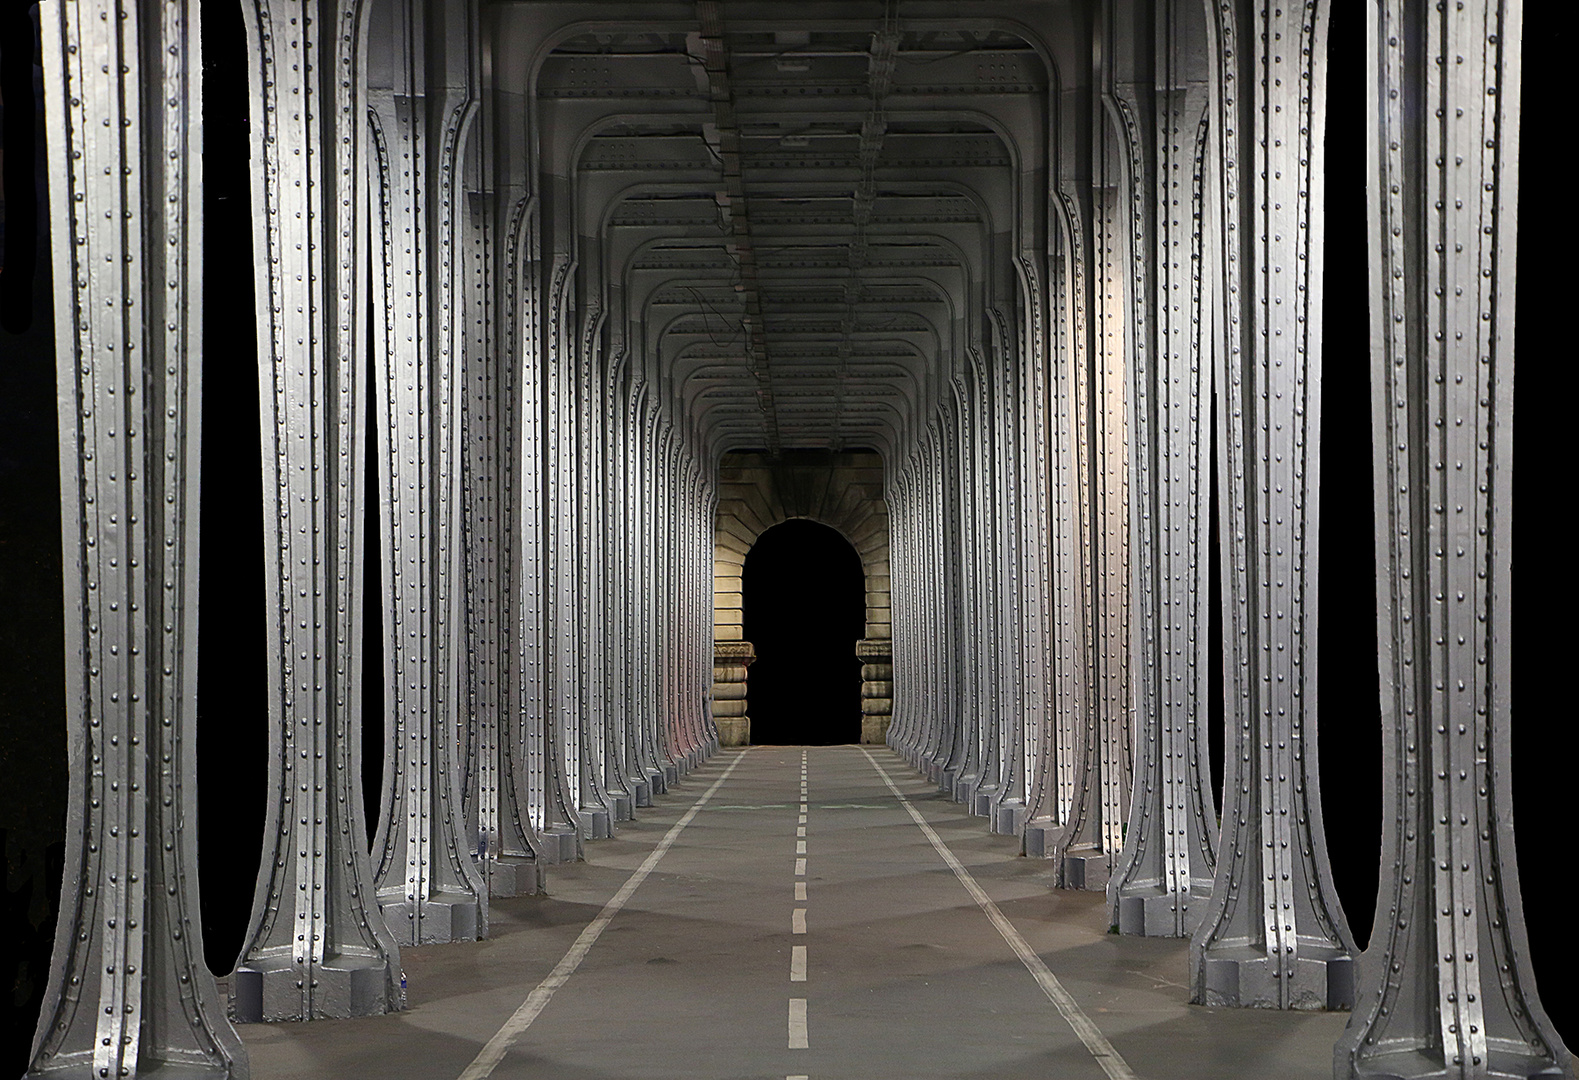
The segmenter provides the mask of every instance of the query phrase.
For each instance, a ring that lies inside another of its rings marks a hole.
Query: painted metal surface
[[[70,792],[59,923],[49,979],[30,1060],[28,1076],[131,1076],[169,1067],[195,1077],[246,1077],[248,1061],[203,957],[196,854],[195,707],[197,685],[198,523],[202,328],[201,61],[197,4],[167,2],[47,4],[40,9],[55,277]]]
[[[1204,9],[1188,1],[1155,7],[1155,22],[1118,15],[1113,26],[1135,28],[1118,44],[1112,96],[1148,142],[1133,145],[1126,180],[1136,222],[1130,264],[1149,268],[1133,274],[1132,324],[1152,327],[1150,336],[1139,335],[1130,384],[1130,422],[1136,450],[1131,459],[1134,568],[1131,670],[1136,708],[1135,776],[1123,850],[1108,889],[1111,923],[1123,933],[1178,937],[1191,935],[1201,920],[1214,876],[1218,826],[1207,759],[1209,553],[1211,388],[1203,241],[1207,115]]]
[[[1370,97],[1381,105],[1370,119],[1372,412],[1376,467],[1378,641],[1385,731],[1382,870],[1373,937],[1360,962],[1356,1008],[1335,1050],[1334,1077],[1454,1078],[1571,1077],[1570,1058],[1535,995],[1514,850],[1509,745],[1513,698],[1510,693],[1511,475],[1521,9],[1519,4],[1489,0],[1423,11],[1381,0],[1369,6]]]
[[[1325,114],[1325,7],[1309,4],[1299,7],[1211,12],[1209,32],[1215,58],[1214,244],[1220,245],[1221,383],[1226,480],[1223,491],[1225,688],[1227,734],[1223,826],[1211,903],[1191,945],[1192,1000],[1205,1004],[1337,1010],[1353,1004],[1353,944],[1332,884],[1319,793],[1315,659],[1320,411],[1322,279],[1322,157]]]
[[[269,1],[246,9],[254,170],[253,193],[267,561],[271,760],[263,864],[241,960],[232,981],[232,1004],[238,1019],[279,1020],[378,1014],[404,1007],[398,948],[379,915],[365,846],[360,759],[363,624],[366,394],[363,375],[361,262],[367,217],[357,189],[365,111],[355,79],[322,79],[314,58],[325,58],[334,70],[349,68],[358,58],[361,4]]]

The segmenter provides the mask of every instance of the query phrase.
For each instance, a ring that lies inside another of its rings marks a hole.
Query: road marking
[[[795,884],[795,899],[799,901],[804,901],[807,899],[806,890],[806,882],[798,880]]]
[[[806,924],[806,908],[797,908],[792,910],[792,933],[797,934],[803,934],[807,933]]]
[[[790,982],[805,982],[807,978],[807,946],[799,945],[792,947]]]
[[[806,836],[806,826],[803,824],[797,826],[797,836],[803,838]]]
[[[806,841],[803,839],[797,841],[797,854],[804,855],[807,851]]]
[[[1110,1080],[1137,1080],[1136,1075],[1042,960],[1024,939],[893,781],[876,759],[863,747],[858,747],[940,856],[1035,979]]]
[[[807,1010],[807,1000],[802,998],[793,998],[789,1000],[788,1021],[788,1049],[801,1049],[808,1048]]]
[[[745,753],[737,753],[723,773],[668,831],[653,850],[580,934],[548,976],[531,991],[521,1005],[488,1042],[460,1075],[459,1080],[482,1080],[491,1075],[510,1048],[517,1042],[547,1006],[558,989],[568,981],[614,916],[623,908],[635,891],[650,874],[686,827],[691,823],[745,757]]]
[[[796,876],[804,876],[806,872],[806,858],[797,858],[795,861],[795,870],[794,872]]]
[[[806,813],[802,813],[799,815],[798,822],[799,824],[804,825],[807,821],[807,817]]]

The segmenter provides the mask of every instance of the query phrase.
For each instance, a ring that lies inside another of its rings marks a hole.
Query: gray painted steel
[[[69,786],[66,854],[54,955],[28,1076],[126,1076],[167,1066],[192,1076],[243,1078],[248,1062],[203,957],[197,872],[194,720],[197,681],[198,525],[202,321],[201,74],[198,6],[170,3],[47,5],[40,11],[53,235],[63,537]]]
[[[1064,887],[1103,889],[1123,933],[1190,936],[1193,996],[1209,1004],[1309,1009],[1360,1006],[1336,1057],[1337,1076],[1562,1076],[1567,1063],[1526,972],[1506,771],[1508,515],[1519,4],[1486,0],[1429,13],[1373,0],[1371,34],[1374,427],[1388,820],[1377,938],[1359,964],[1329,879],[1314,750],[1326,4],[991,0],[976,3],[689,0],[472,4],[417,0],[258,0],[247,5],[269,603],[271,763],[265,858],[231,1006],[243,1020],[352,1016],[402,1008],[398,946],[485,935],[488,897],[541,890],[545,866],[576,859],[709,758],[743,672],[716,665],[714,571],[727,455],[759,453],[770,468],[803,451],[877,455],[882,481],[847,497],[887,508],[862,550],[885,552],[869,583],[868,700],[888,716],[886,739],[931,782],[1042,857]],[[192,941],[189,712],[195,678],[197,143],[195,11],[145,2],[46,9],[52,200],[56,257],[74,766],[67,906],[33,1068],[44,1073],[178,1060],[226,1076],[245,1068]],[[364,850],[360,761],[365,515],[377,505],[388,735],[377,854]],[[1209,477],[1221,484],[1229,750],[1221,832],[1204,785]],[[125,70],[84,63],[89,43]]]

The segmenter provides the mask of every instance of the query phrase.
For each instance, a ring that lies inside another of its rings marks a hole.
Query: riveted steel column
[[[466,322],[465,393],[461,416],[463,457],[462,519],[466,564],[467,688],[474,752],[467,823],[475,830],[480,867],[491,897],[535,894],[543,889],[543,841],[531,822],[528,742],[518,686],[519,658],[513,653],[521,638],[513,622],[519,606],[514,596],[516,531],[512,526],[515,502],[515,371],[494,316],[495,258],[487,228],[498,218],[494,197],[474,192],[467,199],[464,254],[466,288],[461,311]]]
[[[1225,565],[1232,568],[1225,591],[1225,695],[1230,723],[1221,838],[1212,901],[1192,943],[1192,999],[1199,1003],[1280,1008],[1348,1008],[1353,1001],[1352,942],[1332,885],[1321,819],[1316,748],[1316,564],[1322,254],[1321,185],[1325,95],[1325,6],[1312,2],[1295,7],[1226,6],[1210,13],[1214,87],[1219,227],[1211,241],[1221,246],[1223,444],[1227,457]]]
[[[1023,494],[1023,510],[1017,523],[1020,530],[1020,560],[1023,603],[1023,732],[1020,739],[1020,766],[1024,793],[1023,808],[1012,832],[1023,833],[1032,808],[1041,800],[1041,790],[1054,770],[1052,708],[1054,674],[1051,624],[1051,557],[1052,526],[1049,502],[1050,489],[1049,362],[1050,342],[1047,324],[1045,284],[1039,271],[1040,260],[1026,253],[1018,261],[1023,306],[1020,383],[1021,451],[1019,455],[1019,480]]]
[[[383,561],[387,762],[383,815],[372,849],[380,907],[398,941],[409,946],[486,937],[487,887],[465,836],[459,783],[463,628],[456,625],[465,613],[461,533],[460,361],[455,320],[456,194],[466,122],[473,111],[463,92],[408,96],[397,89],[371,93],[372,151],[369,161],[375,238],[382,239],[373,262],[375,306],[386,314],[373,348],[375,383],[373,419],[384,460],[378,470]],[[405,29],[419,39],[423,28],[415,18]],[[420,85],[421,72],[403,75]]]
[[[203,960],[196,858],[193,717],[197,683],[198,533],[201,356],[201,39],[197,3],[99,2],[40,5],[52,219],[63,539],[69,787],[65,868],[52,964],[28,1076],[133,1076],[173,1064],[191,1076],[245,1078],[248,1062]]]
[[[1152,328],[1137,348],[1131,377],[1134,444],[1131,523],[1137,552],[1133,667],[1138,711],[1135,777],[1124,849],[1109,888],[1110,920],[1122,933],[1185,937],[1199,925],[1212,884],[1218,827],[1209,794],[1205,739],[1199,734],[1207,703],[1207,639],[1209,478],[1210,368],[1204,353],[1201,231],[1206,157],[1206,72],[1190,63],[1204,48],[1203,8],[1186,0],[1155,8],[1154,71],[1142,69],[1147,46],[1138,41],[1116,51],[1115,62],[1127,69],[1111,90],[1118,110],[1140,131],[1151,130],[1152,150],[1143,156],[1141,142],[1133,144],[1129,188],[1146,235],[1133,253],[1135,326]],[[1152,30],[1148,20],[1118,19],[1144,33]],[[1140,272],[1149,255],[1152,273]]]
[[[366,218],[359,196],[365,115],[359,93],[362,4],[335,0],[261,0],[246,7],[250,71],[254,228],[260,356],[269,628],[271,745],[270,794],[263,860],[250,926],[232,988],[234,1015],[245,1020],[308,1019],[378,1014],[404,1007],[398,950],[376,909],[362,816],[360,741],[365,407],[361,397],[361,270]]]
[[[1051,307],[1056,319],[1053,340],[1051,467],[1054,508],[1050,601],[1054,656],[1050,769],[1035,790],[1024,834],[1024,851],[1031,856],[1054,856],[1080,797],[1087,728],[1091,715],[1090,568],[1087,556],[1091,525],[1089,418],[1090,274],[1087,264],[1089,215],[1082,184],[1063,182],[1049,200],[1050,219],[1056,227]]]
[[[1052,841],[1062,887],[1104,890],[1122,847],[1132,770],[1130,728],[1132,716],[1129,677],[1129,579],[1130,573],[1127,373],[1132,345],[1127,298],[1131,293],[1129,249],[1134,229],[1131,204],[1122,197],[1120,152],[1127,152],[1123,130],[1115,131],[1110,117],[1099,114],[1095,126],[1100,174],[1092,191],[1094,326],[1096,353],[1088,402],[1091,443],[1087,461],[1090,505],[1089,588],[1090,675],[1084,738],[1074,796],[1066,823]]]
[[[1359,997],[1335,1052],[1334,1077],[1442,1078],[1571,1077],[1570,1058],[1535,995],[1515,861],[1509,757],[1510,715],[1510,519],[1521,22],[1518,0],[1468,0],[1455,8],[1416,8],[1391,0],[1374,0],[1369,17],[1372,407],[1376,468],[1378,604],[1385,767],[1381,884],[1372,943],[1360,959]]]

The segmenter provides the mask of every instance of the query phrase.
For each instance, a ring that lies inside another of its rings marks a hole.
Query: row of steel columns
[[[484,937],[489,897],[540,889],[544,865],[569,858],[717,748],[706,704],[711,655],[712,491],[696,455],[644,389],[576,337],[532,191],[488,183],[477,118],[476,12],[464,6],[298,0],[245,5],[250,88],[268,622],[269,798],[263,860],[248,933],[225,999],[202,959],[195,858],[193,774],[202,313],[200,8],[186,0],[109,0],[42,6],[62,436],[72,787],[60,929],[30,1074],[128,1077],[165,1065],[238,1078],[248,1067],[231,1022],[372,1015],[405,1006],[399,947]],[[361,787],[363,681],[381,678],[386,694],[382,807],[370,852]],[[384,53],[425,59],[363,69],[371,38]],[[370,670],[362,655],[367,633],[383,640],[384,671]],[[363,627],[364,589],[377,589],[382,626]],[[378,530],[379,566],[369,566],[366,521]]]
[[[1211,1005],[1354,1010],[1333,1062],[1336,1078],[1571,1076],[1569,1059],[1533,993],[1512,843],[1507,625],[1520,5],[1494,0],[1422,8],[1381,0],[1368,5],[1372,386],[1385,812],[1376,931],[1367,951],[1357,950],[1334,892],[1322,822],[1316,754],[1315,664],[1322,287],[1322,260],[1326,18],[1324,5],[1115,4],[1098,16],[1090,180],[1054,185],[1044,284],[1032,264],[1021,274],[1020,355],[989,360],[990,379],[956,379],[954,400],[914,433],[891,470],[895,701],[889,743],[998,830],[1022,832],[1026,853],[1054,857],[1064,887],[1105,889],[1117,932],[1191,938],[1191,999]],[[1213,471],[1221,491],[1227,747],[1221,823],[1214,810],[1206,755],[1210,494]],[[980,792],[1025,793],[1018,822]],[[997,477],[985,463],[1018,454],[1018,476]],[[1024,673],[1017,700],[995,677],[1005,669]],[[990,539],[1017,538],[1016,562]]]

